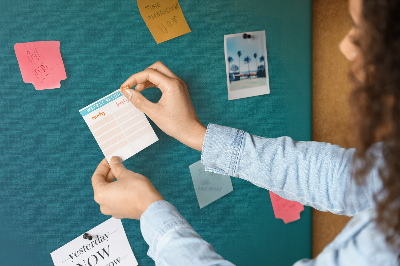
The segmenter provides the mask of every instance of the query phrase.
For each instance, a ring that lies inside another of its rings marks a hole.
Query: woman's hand
[[[137,108],[143,112],[162,130],[167,134],[175,138],[184,144],[201,152],[206,131],[206,127],[200,122],[192,105],[186,84],[161,62],[157,62],[143,71],[133,75],[124,82],[121,87],[122,92],[131,102]],[[153,103],[146,99],[140,92],[151,87],[157,87],[162,91],[162,96],[158,103]],[[136,85],[136,90],[129,89]]]
[[[100,206],[101,212],[106,215],[111,215],[115,218],[121,219],[124,218],[139,219],[145,210],[154,202],[160,200],[164,200],[160,193],[156,190],[148,178],[144,176],[126,169],[123,165],[118,157],[111,157],[110,166],[105,158],[100,164],[99,164],[92,177],[92,184],[94,192],[94,199]],[[112,182],[117,178],[116,182]]]

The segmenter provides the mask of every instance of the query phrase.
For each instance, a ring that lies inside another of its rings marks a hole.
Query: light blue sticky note
[[[234,190],[231,181],[230,176],[222,175],[205,171],[205,167],[201,163],[201,161],[199,161],[189,166],[196,194],[200,207],[201,208],[211,203],[229,193]]]

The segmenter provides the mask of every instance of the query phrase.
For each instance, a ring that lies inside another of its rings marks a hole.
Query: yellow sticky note
[[[139,10],[146,24],[153,36],[155,40],[158,44],[171,39],[182,35],[190,32],[191,31],[186,21],[179,4],[178,0],[161,0],[155,1],[141,0],[137,0]]]

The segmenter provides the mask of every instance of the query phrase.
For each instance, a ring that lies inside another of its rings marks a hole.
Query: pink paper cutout
[[[39,42],[17,43],[14,47],[15,51],[23,79],[24,83],[32,83],[37,91],[38,90],[60,88],[60,81],[67,78],[63,62],[60,51],[60,41],[37,41]]]
[[[286,224],[297,220],[300,219],[300,213],[304,210],[304,206],[300,203],[294,201],[290,201],[283,198],[270,191],[269,191],[272,204],[275,216],[278,219],[282,219],[284,222]]]

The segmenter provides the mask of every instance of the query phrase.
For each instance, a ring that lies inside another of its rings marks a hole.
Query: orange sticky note
[[[290,201],[283,198],[270,191],[270,196],[275,216],[277,219],[281,219],[283,220],[285,224],[300,219],[300,213],[304,210],[304,206],[300,203],[294,201]]]
[[[171,39],[185,34],[191,31],[185,19],[178,1],[176,0],[161,0],[155,1],[141,0],[137,0],[139,11],[155,40],[158,44]]]
[[[67,78],[63,62],[60,51],[60,41],[40,41],[38,42],[18,43],[14,45],[15,52],[23,79],[24,83],[32,83],[37,91],[38,90],[60,88],[60,81]]]

